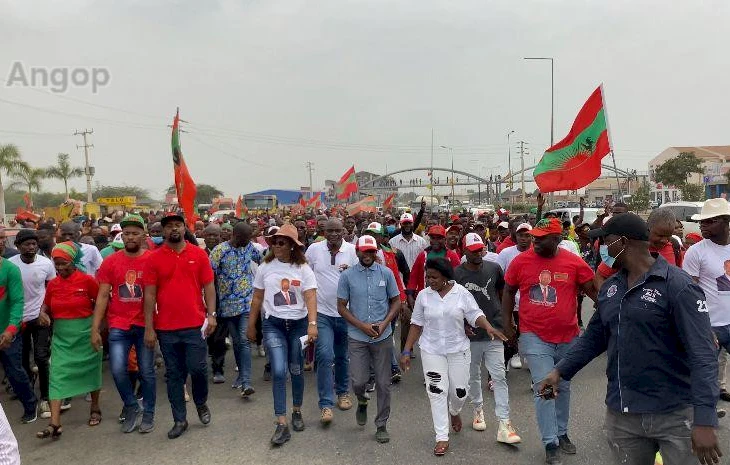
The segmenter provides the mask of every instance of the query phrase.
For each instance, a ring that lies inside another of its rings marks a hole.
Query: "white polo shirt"
[[[335,256],[335,265],[332,264],[332,255],[328,247],[327,240],[311,244],[305,254],[308,263],[315,275],[317,283],[317,312],[332,317],[340,317],[337,308],[337,292],[340,275],[343,270],[358,263],[355,246],[343,240],[339,249]]]

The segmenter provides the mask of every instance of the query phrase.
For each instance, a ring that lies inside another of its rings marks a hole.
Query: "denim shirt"
[[[595,357],[606,350],[608,358],[606,372],[608,380],[606,404],[610,410],[622,413],[670,413],[689,406],[694,406],[694,425],[717,426],[716,404],[719,395],[717,350],[714,343],[704,293],[688,274],[667,262],[661,255],[645,275],[629,288],[625,271],[618,272],[606,280],[598,293],[598,309],[594,314],[585,332],[556,367],[564,379],[569,380]]]
[[[349,311],[359,320],[366,323],[375,323],[383,321],[389,312],[391,298],[400,296],[395,278],[391,270],[380,264],[374,263],[368,268],[358,263],[343,272],[340,277],[338,285],[337,298],[349,301]],[[358,341],[372,343],[380,342],[390,336],[392,332],[391,325],[387,326],[380,337],[373,339],[354,326],[348,324],[348,337]]]

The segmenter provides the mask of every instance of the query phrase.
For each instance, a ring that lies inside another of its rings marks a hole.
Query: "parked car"
[[[685,235],[692,232],[699,233],[699,223],[691,219],[692,215],[700,213],[704,202],[677,201],[679,202],[670,202],[661,204],[658,208],[669,208],[674,214],[676,218],[682,222]]]
[[[572,221],[573,217],[580,214],[580,208],[560,208],[556,209],[550,210],[547,212],[556,214],[558,218],[561,222],[566,221]],[[596,219],[600,210],[597,208],[584,208],[584,212],[583,223],[593,223]]]

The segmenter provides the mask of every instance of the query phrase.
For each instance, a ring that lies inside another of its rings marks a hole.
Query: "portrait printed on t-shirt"
[[[539,275],[539,283],[530,287],[529,294],[530,301],[534,304],[549,306],[554,306],[557,302],[557,294],[556,290],[553,286],[549,286],[552,280],[552,273],[548,270],[542,270]]]
[[[730,260],[726,260],[724,263],[724,274],[716,278],[717,288],[718,291],[730,291]]]
[[[291,283],[289,279],[285,278],[281,280],[280,288],[282,289],[273,296],[274,302],[274,306],[296,305],[297,303],[296,293],[290,289]]]
[[[141,301],[143,294],[142,286],[137,283],[137,272],[134,270],[128,270],[125,274],[125,283],[118,286],[118,296],[121,302],[130,302]]]

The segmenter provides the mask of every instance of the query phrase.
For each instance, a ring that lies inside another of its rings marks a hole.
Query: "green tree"
[[[2,181],[2,176],[3,172],[7,175],[11,175],[18,167],[22,162],[19,149],[14,144],[9,144],[5,145],[0,145],[0,223],[4,223],[6,209],[5,202],[5,190]]]
[[[93,191],[93,197],[96,199],[102,197],[111,197],[134,196],[139,200],[143,198],[149,198],[150,195],[147,189],[137,186],[105,186],[101,185],[96,187]]]
[[[195,201],[196,204],[207,204],[212,203],[214,197],[220,197],[224,195],[223,191],[214,186],[206,184],[196,184],[197,191]],[[171,185],[167,190],[167,194],[174,194],[176,191],[175,185]]]
[[[694,184],[686,183],[680,186],[682,200],[687,201],[701,201],[705,200],[705,190],[704,186],[699,184]]]
[[[69,198],[68,183],[69,179],[79,177],[84,174],[84,170],[79,167],[71,167],[69,154],[59,153],[57,156],[57,164],[47,169],[47,177],[62,180],[64,184],[64,188],[67,200]]]
[[[647,210],[649,208],[650,194],[650,186],[648,182],[644,181],[636,190],[632,195],[631,200],[631,210],[636,212],[643,211]]]
[[[47,176],[46,170],[42,168],[34,168],[22,161],[12,173],[17,179],[13,184],[19,184],[26,188],[32,205],[33,201],[33,189],[37,192],[40,191],[42,182]]]
[[[690,175],[694,173],[701,174],[705,174],[701,164],[701,160],[697,158],[694,152],[681,152],[678,156],[668,160],[656,168],[655,173],[655,177],[656,181],[669,185],[679,187],[687,183]]]

